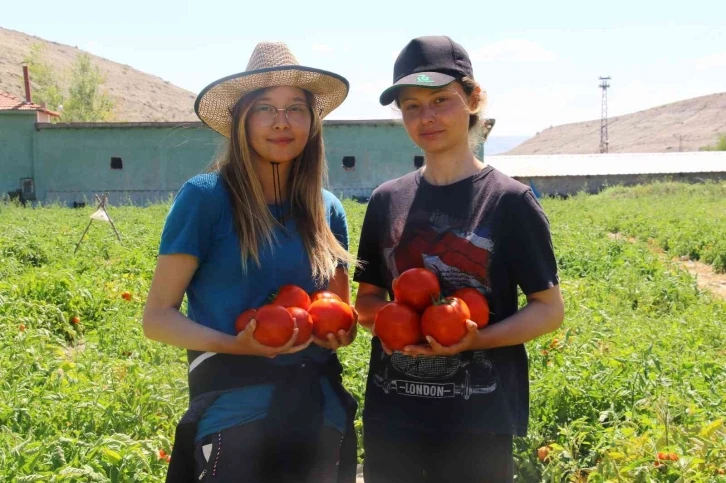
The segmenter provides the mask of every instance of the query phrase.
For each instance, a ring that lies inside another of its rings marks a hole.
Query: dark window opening
[[[414,156],[414,165],[416,168],[420,168],[423,166],[424,162],[424,156],[422,156],[416,155],[418,156]]]
[[[122,158],[120,157],[112,157],[111,160],[111,169],[123,169],[123,165]]]
[[[342,165],[345,170],[348,171],[352,171],[355,169],[355,165],[356,161],[354,156],[344,156],[342,161]]]

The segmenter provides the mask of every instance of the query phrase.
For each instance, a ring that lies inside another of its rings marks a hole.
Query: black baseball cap
[[[424,36],[412,40],[403,49],[398,56],[394,65],[393,85],[384,91],[380,97],[380,103],[387,106],[394,101],[399,88],[407,86],[435,88],[440,88],[466,76],[473,77],[473,71],[470,59],[467,52],[463,47],[446,36]]]

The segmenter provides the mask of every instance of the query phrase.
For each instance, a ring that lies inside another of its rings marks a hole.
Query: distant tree
[[[63,74],[56,71],[46,62],[44,53],[45,47],[42,43],[36,43],[31,46],[30,53],[25,57],[25,61],[28,65],[32,81],[35,86],[33,97],[33,101],[38,104],[43,103],[49,109],[61,112],[61,121],[66,122],[96,122],[105,121],[111,119],[114,104],[111,98],[101,90],[105,78],[98,67],[93,62],[90,55],[86,53],[79,53],[76,58],[68,77],[68,90],[64,91],[62,87],[66,83]]]
[[[709,145],[701,147],[699,151],[726,151],[726,134],[719,134],[717,141],[714,145]]]
[[[28,66],[31,80],[34,85],[32,96],[32,100],[37,104],[44,104],[48,109],[56,111],[64,104],[64,96],[60,85],[62,80],[45,61],[44,54],[45,46],[41,43],[36,43],[31,45],[29,54],[25,56],[24,61]]]
[[[63,117],[65,122],[96,122],[110,119],[113,107],[113,102],[109,96],[100,89],[105,81],[105,77],[101,73],[99,68],[93,64],[90,54],[85,53],[79,53],[72,69],[68,97],[63,109]]]

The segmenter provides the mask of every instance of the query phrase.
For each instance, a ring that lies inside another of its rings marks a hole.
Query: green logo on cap
[[[433,83],[434,81],[426,75],[419,75],[417,78],[417,82],[420,83]]]

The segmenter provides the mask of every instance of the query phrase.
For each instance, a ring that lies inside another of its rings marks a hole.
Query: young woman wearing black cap
[[[478,482],[505,482],[513,480],[512,437],[526,435],[529,391],[527,357],[523,343],[559,328],[565,315],[547,218],[530,189],[476,158],[471,147],[477,140],[480,113],[486,97],[475,81],[468,53],[450,38],[440,36],[415,38],[402,50],[394,66],[394,84],[380,95],[383,106],[396,101],[409,137],[426,153],[423,168],[382,185],[372,193],[362,229],[358,255],[361,265],[353,278],[360,283],[356,304],[361,324],[375,333],[375,314],[393,298],[392,281],[410,268],[425,268],[437,274],[443,296],[464,288],[473,288],[486,297],[491,317],[482,329],[468,319],[465,337],[449,347],[430,337],[425,345],[406,346],[402,351],[391,352],[376,336],[373,340],[364,411],[365,478],[367,483],[435,481]],[[528,304],[518,311],[517,286],[525,293]]]

